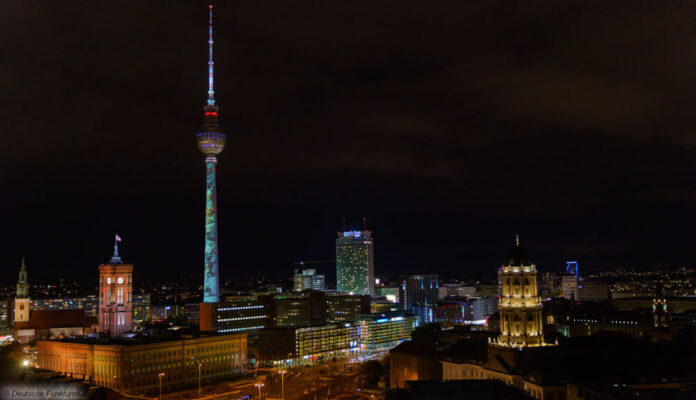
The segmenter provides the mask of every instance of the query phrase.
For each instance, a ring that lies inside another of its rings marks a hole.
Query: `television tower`
[[[205,156],[206,174],[205,219],[204,264],[204,302],[219,302],[219,271],[218,248],[217,219],[216,178],[216,171],[217,155],[221,153],[225,145],[226,137],[219,129],[218,118],[218,108],[215,103],[213,85],[213,22],[212,18],[213,6],[209,4],[208,75],[208,98],[204,110],[204,119],[202,132],[197,134],[197,146]]]

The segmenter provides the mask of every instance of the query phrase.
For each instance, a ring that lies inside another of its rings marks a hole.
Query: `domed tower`
[[[226,136],[220,131],[218,121],[218,107],[215,103],[213,85],[213,24],[212,20],[213,6],[209,4],[209,32],[208,47],[209,51],[208,70],[208,96],[207,103],[204,107],[204,119],[202,131],[197,134],[197,142],[199,150],[205,155],[206,173],[206,191],[204,261],[204,302],[219,302],[219,273],[218,250],[217,219],[216,178],[216,169],[217,157],[225,147]]]
[[[521,247],[517,236],[513,249],[508,253],[500,270],[501,295],[499,300],[500,332],[497,344],[501,346],[514,347],[521,347],[545,346],[543,338],[541,304],[537,291],[537,273],[536,268],[528,252]]]

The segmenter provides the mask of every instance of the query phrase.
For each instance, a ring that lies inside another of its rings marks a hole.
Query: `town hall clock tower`
[[[122,333],[131,331],[132,327],[132,278],[133,264],[124,264],[118,253],[118,243],[121,239],[116,235],[116,243],[114,247],[114,254],[109,263],[100,265],[99,268],[100,273],[99,282],[99,331],[114,337]]]

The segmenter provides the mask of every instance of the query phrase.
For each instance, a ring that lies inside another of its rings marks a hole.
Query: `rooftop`
[[[172,341],[187,340],[213,337],[236,336],[241,335],[237,333],[233,334],[227,334],[207,332],[194,335],[174,332],[173,333],[164,335],[144,335],[132,333],[123,334],[117,337],[113,338],[102,337],[97,335],[77,338],[70,338],[55,340],[54,341],[69,343],[89,344],[94,345],[133,346],[146,344],[161,343]]]

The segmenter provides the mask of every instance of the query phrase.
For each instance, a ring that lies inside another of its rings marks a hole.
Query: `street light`
[[[202,363],[199,363],[198,366],[198,396],[200,399],[201,395],[201,369]]]
[[[159,400],[163,399],[162,398],[162,377],[166,374],[162,373],[160,373],[158,374],[159,380]]]
[[[287,370],[282,370],[278,372],[281,374],[281,399],[284,400],[284,376],[287,372]]]
[[[259,394],[258,396],[259,400],[261,400],[261,388],[265,385],[262,383],[257,383],[253,385],[256,386],[258,388]]]

